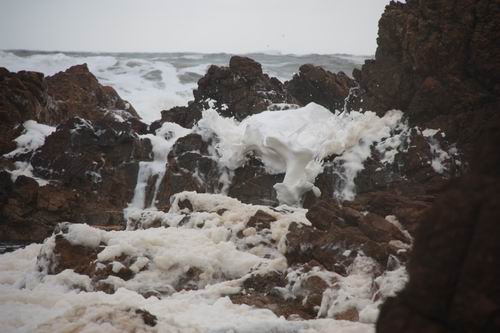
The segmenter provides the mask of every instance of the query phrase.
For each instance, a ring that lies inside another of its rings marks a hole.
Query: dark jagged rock
[[[499,312],[500,308],[500,289],[497,282],[500,278],[500,249],[498,238],[500,231],[500,155],[497,148],[500,143],[500,117],[497,116],[493,124],[489,124],[487,129],[480,134],[481,139],[476,150],[476,159],[492,161],[483,166],[479,163],[474,165],[471,173],[453,182],[445,192],[441,194],[427,214],[423,217],[417,233],[412,258],[408,267],[410,282],[396,298],[388,300],[383,306],[377,326],[377,332],[395,332],[403,329],[407,332],[420,332],[424,331],[443,332],[455,331],[472,332],[497,332],[500,328]]]
[[[412,234],[416,229],[421,214],[429,207],[437,195],[443,190],[450,178],[456,177],[464,173],[468,169],[468,164],[461,155],[451,153],[455,150],[440,134],[436,134],[433,138],[425,137],[419,129],[411,128],[404,134],[399,151],[395,154],[393,163],[385,164],[382,157],[373,146],[371,155],[363,164],[364,168],[358,172],[354,180],[356,196],[350,201],[344,201],[343,205],[360,210],[366,210],[383,216],[394,215]],[[315,205],[318,201],[331,199],[338,195],[339,189],[343,188],[345,181],[339,174],[339,170],[342,170],[342,159],[335,156],[326,160],[323,172],[315,179],[315,185],[321,190],[321,195],[318,199],[311,191],[304,196],[303,207],[309,208]],[[434,149],[438,146],[449,155],[446,159],[439,159]],[[443,166],[439,173],[433,166],[438,159]]]
[[[161,119],[152,123],[149,129],[153,132],[159,128],[165,122],[173,122],[189,129],[202,118],[202,110],[212,107],[216,109],[218,113],[226,117],[233,117],[239,121],[246,117],[263,111],[275,103],[296,103],[295,99],[289,95],[283,84],[277,79],[263,73],[261,65],[248,57],[232,56],[228,67],[211,66],[203,77],[198,80],[198,87],[194,91],[194,100],[190,102],[188,106],[176,107],[161,112]]]
[[[50,258],[47,267],[47,274],[57,274],[67,269],[71,269],[75,271],[75,273],[88,275],[92,275],[91,269],[92,263],[97,259],[98,249],[88,247],[81,245],[75,245],[70,242],[62,235],[57,235],[55,238],[54,256]]]
[[[346,270],[360,252],[378,261],[382,268],[386,267],[389,256],[395,256],[404,261],[406,259],[404,254],[406,246],[398,247],[394,241],[409,244],[410,240],[394,225],[382,217],[372,213],[364,214],[351,208],[342,208],[335,202],[327,202],[321,201],[314,206],[310,208],[306,216],[311,222],[312,226],[301,226],[297,224],[292,224],[287,235],[287,251],[286,256],[289,264],[304,263],[314,260],[329,270],[342,274],[346,274]]]
[[[79,186],[89,183],[98,184],[106,180],[102,172],[109,174],[118,168],[125,168],[129,164],[141,160],[147,160],[151,158],[151,146],[148,140],[141,140],[127,123],[122,123],[104,120],[92,122],[79,118],[72,118],[59,126],[55,132],[46,138],[44,145],[33,155],[32,162],[36,173],[47,179],[55,179],[62,180],[65,185]]]
[[[64,187],[77,193],[74,206],[79,207],[72,211],[71,220],[75,222],[83,222],[97,225],[122,224],[122,211],[132,199],[140,161],[151,159],[151,145],[149,141],[139,138],[127,123],[120,123],[107,120],[101,120],[91,123],[79,118],[73,118],[58,127],[56,131],[46,139],[45,144],[36,152],[31,161],[34,167],[34,173],[46,179],[57,180],[56,187]],[[66,191],[61,189],[62,194]]]
[[[259,210],[248,220],[247,225],[247,227],[252,227],[256,229],[258,231],[265,229],[270,229],[270,226],[272,222],[276,221],[276,218],[269,214],[261,210]]]
[[[286,91],[282,83],[276,78],[270,77],[262,72],[261,65],[249,58],[237,56],[233,56],[230,61],[229,67],[211,66],[205,76],[199,80],[198,87],[193,93],[195,98],[194,103],[208,107],[208,100],[213,100],[214,106],[221,115],[241,120],[250,115],[264,111],[273,103],[294,103],[295,101]]]
[[[95,120],[116,115],[126,119],[139,117],[131,105],[120,98],[114,89],[108,86],[102,86],[88,69],[87,64],[72,66],[67,70],[45,78],[42,73],[23,71],[12,73],[4,68],[0,68],[0,121],[0,125],[3,133],[7,133],[23,122],[30,119],[50,125],[57,125],[73,117],[80,117],[90,120]]]
[[[236,198],[245,203],[267,205],[275,206],[279,204],[276,192],[273,186],[277,183],[282,182],[285,174],[271,175],[266,172],[261,162],[251,156],[245,165],[235,170],[228,191],[229,196]]]
[[[138,114],[130,104],[122,99],[112,87],[101,85],[93,74],[88,69],[86,64],[71,67],[65,71],[46,78],[48,90],[47,91],[50,97],[50,112],[46,112],[45,117],[38,118],[41,122],[56,125],[74,117],[80,117],[92,121],[98,120],[108,116],[113,117],[113,113],[125,119],[134,118],[139,118]]]
[[[34,179],[22,176],[3,190],[0,202],[0,239],[4,241],[40,241],[49,235],[57,223],[66,220],[89,223],[94,225],[123,224],[122,210],[131,199],[137,176],[139,160],[151,159],[151,146],[148,140],[140,140],[137,133],[146,133],[145,125],[140,121],[133,108],[120,98],[112,88],[100,85],[94,75],[89,72],[86,65],[79,65],[50,77],[44,77],[41,73],[25,72],[12,73],[0,68],[0,84],[2,88],[0,94],[0,130],[6,134],[0,141],[0,154],[12,151],[16,146],[12,139],[22,134],[24,121],[32,119],[38,122],[59,125],[56,131],[46,139],[45,144],[35,152],[0,158],[0,163],[9,170],[14,169],[13,161],[32,162],[34,175],[54,181],[44,186],[39,186]]]
[[[157,208],[166,209],[169,207],[169,199],[173,194],[184,191],[192,191],[213,193],[220,189],[219,177],[220,173],[217,162],[211,156],[208,150],[209,142],[205,142],[201,136],[197,134],[189,134],[177,140],[170,152],[168,156],[168,160],[165,174],[160,184],[157,196]]]
[[[46,113],[47,98],[47,88],[42,73],[21,71],[17,73],[11,73],[6,69],[0,67],[0,131],[2,134],[0,137],[0,156],[16,148],[16,144],[12,141],[21,133],[19,132],[23,129],[18,126],[28,119],[37,119]]]
[[[278,205],[274,185],[283,180],[284,175],[268,175],[261,162],[251,156],[245,165],[236,169],[232,174],[227,170],[221,169],[209,150],[210,142],[206,142],[199,134],[190,134],[176,141],[169,154],[165,174],[160,184],[157,196],[157,208],[168,209],[169,205],[169,199],[173,194],[184,191],[194,191],[204,193],[216,193],[226,189],[229,196],[237,199],[245,203],[269,205]],[[226,181],[230,179],[230,184]]]
[[[283,274],[276,272],[271,272],[264,275],[253,274],[243,282],[244,293],[229,296],[234,304],[244,304],[273,311],[276,315],[288,318],[299,317],[303,319],[311,319],[315,317],[317,313],[316,309],[310,303],[314,298],[311,292],[308,296],[308,302],[304,302],[304,297],[290,298],[286,298],[279,292],[277,288],[282,288],[286,286],[288,281]],[[320,299],[324,291],[328,286],[323,283],[316,281],[310,281],[310,283],[303,286],[304,290],[311,291],[316,290]]]
[[[344,106],[344,101],[348,96],[351,88],[354,88],[356,85],[355,81],[342,72],[335,74],[324,69],[322,67],[306,64],[299,67],[299,74],[295,74],[293,78],[285,83],[286,90],[303,106],[311,102],[319,104],[331,110],[342,110]]]
[[[379,22],[378,46],[375,59],[366,62],[361,71],[353,73],[366,93],[361,97],[365,108],[382,113],[389,109],[401,109],[407,113],[412,124],[433,128],[440,128],[446,132],[450,142],[457,142],[469,160],[478,131],[495,113],[498,108],[500,73],[500,47],[498,43],[500,27],[500,5],[494,1],[481,0],[473,2],[465,0],[456,1],[412,0],[405,4],[392,2],[387,7]]]
[[[154,133],[158,129],[159,129],[164,122],[171,122],[176,123],[186,128],[192,128],[195,123],[201,118],[201,109],[195,104],[190,105],[192,106],[186,107],[175,107],[171,109],[161,111],[161,119],[151,123],[150,127],[150,131]]]

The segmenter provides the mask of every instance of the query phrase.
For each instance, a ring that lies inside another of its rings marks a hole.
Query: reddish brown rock
[[[47,78],[48,93],[50,96],[50,112],[47,112],[45,117],[38,119],[44,123],[56,125],[76,116],[92,121],[98,120],[104,118],[109,113],[118,112],[121,117],[127,119],[140,117],[129,103],[121,99],[115,90],[111,87],[101,85],[93,74],[88,69],[86,64],[69,67],[65,72],[60,72]]]
[[[250,115],[264,111],[273,103],[294,103],[295,101],[285,90],[283,85],[278,79],[270,77],[262,72],[261,65],[249,58],[236,56],[233,56],[230,61],[229,67],[225,67],[211,66],[205,76],[199,80],[198,87],[193,93],[195,98],[194,103],[202,105],[204,108],[208,107],[207,100],[213,100],[215,104],[214,106],[221,115],[241,120]]]
[[[57,130],[47,138],[45,144],[37,151],[31,159],[35,175],[54,182],[40,188],[34,179],[21,176],[4,193],[5,199],[0,202],[0,215],[3,222],[0,228],[0,236],[1,240],[32,241],[40,241],[50,235],[55,225],[62,221],[68,221],[98,225],[123,225],[123,210],[132,199],[140,161],[150,159],[151,149],[150,141],[140,139],[128,123],[121,123],[106,119],[92,123],[79,118],[73,118],[59,126]],[[25,232],[32,229],[37,232]]]
[[[312,102],[319,104],[331,110],[343,110],[344,104],[344,100],[348,97],[350,89],[356,86],[355,81],[342,72],[335,74],[324,69],[321,67],[308,64],[300,66],[298,74],[295,74],[292,80],[286,82],[285,86],[287,90],[302,106]]]
[[[334,315],[334,318],[338,320],[346,320],[355,322],[359,321],[359,313],[357,309],[355,308],[349,308],[349,309],[343,312]]]
[[[335,202],[320,202],[310,208],[306,216],[311,222],[311,227],[293,223],[290,227],[287,236],[287,251],[286,255],[289,265],[299,263],[305,263],[312,260],[316,261],[329,270],[344,275],[356,256],[361,253],[374,259],[385,269],[390,255],[396,256],[402,261],[406,260],[405,249],[401,252],[390,243],[395,240],[408,244],[412,241],[397,227],[382,217],[372,213],[364,214],[351,208],[345,209],[341,207]]]
[[[270,229],[271,225],[272,222],[276,221],[276,218],[269,214],[261,210],[258,210],[248,221],[246,225],[248,227],[252,227],[256,229],[258,231],[265,229]]]
[[[279,203],[277,199],[277,195],[275,190],[274,185],[283,181],[284,174],[271,175],[267,173],[262,163],[257,159],[251,156],[250,156],[245,165],[236,169],[228,190],[228,195],[246,203],[261,205],[277,206]]]
[[[500,289],[497,282],[500,278],[500,244],[497,239],[500,231],[500,154],[497,148],[500,143],[500,116],[495,122],[488,124],[487,129],[478,134],[481,139],[477,143],[475,161],[489,161],[485,164],[477,163],[473,164],[471,173],[452,182],[446,191],[442,193],[422,220],[416,236],[412,259],[408,267],[410,278],[408,285],[396,298],[388,300],[383,306],[377,325],[377,332],[395,332],[403,329],[407,332],[420,332],[424,331],[443,332],[455,331],[472,332],[497,332],[500,328],[499,312],[500,308]]]
[[[161,111],[161,119],[153,122],[150,126],[150,131],[154,133],[158,129],[159,129],[164,122],[171,122],[176,123],[186,128],[192,128],[202,116],[200,107],[196,104],[192,104],[187,107],[176,107],[166,110]]]
[[[170,205],[170,197],[176,193],[184,191],[190,191],[214,193],[220,187],[219,180],[220,172],[217,163],[211,156],[208,150],[209,142],[205,142],[201,136],[193,133],[179,139],[172,148],[168,156],[168,160],[165,174],[160,184],[157,195],[157,207],[164,209],[168,209]]]
[[[96,248],[92,248],[81,245],[75,245],[70,242],[62,235],[57,235],[55,238],[55,247],[53,251],[53,255],[47,265],[48,270],[47,274],[57,274],[67,269],[71,269],[75,271],[75,273],[87,275],[91,276],[92,272],[91,270],[92,262],[97,259],[97,255],[100,251]]]
[[[264,275],[254,274],[248,278],[243,283],[244,292],[230,296],[232,302],[236,304],[246,304],[254,307],[267,309],[272,311],[278,316],[284,316],[285,318],[298,317],[305,319],[311,319],[315,317],[317,311],[306,306],[304,306],[302,297],[293,298],[285,298],[276,288],[285,287],[287,283],[286,277],[282,273],[272,272]]]
[[[307,219],[311,222],[312,226],[320,230],[328,230],[332,224],[341,225],[345,223],[341,209],[337,202],[319,201],[313,208],[309,209],[306,215]]]
[[[6,69],[0,67],[0,134],[0,156],[16,148],[16,144],[13,141],[20,133],[21,128],[17,127],[25,121],[31,119],[38,119],[46,113],[47,101],[47,86],[41,73],[21,71],[17,73],[11,73]]]
[[[361,70],[354,73],[362,88],[366,93],[362,96],[364,108],[382,113],[390,109],[401,109],[407,113],[412,124],[416,124],[423,127],[440,128],[445,131],[450,142],[457,142],[469,161],[472,154],[473,144],[481,127],[494,115],[499,106],[498,99],[500,95],[500,47],[498,43],[500,27],[500,5],[495,1],[482,0],[476,1],[461,0],[457,1],[412,0],[405,3],[390,2],[379,22],[378,46],[374,60],[367,61]]]

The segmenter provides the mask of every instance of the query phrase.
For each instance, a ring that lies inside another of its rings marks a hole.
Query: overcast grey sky
[[[83,1],[65,0],[0,0],[0,49],[29,49],[38,50],[138,52],[174,52],[181,51],[238,53],[268,51],[279,51],[285,53],[337,53],[370,54],[375,53],[378,20],[388,0],[141,0],[87,0]]]

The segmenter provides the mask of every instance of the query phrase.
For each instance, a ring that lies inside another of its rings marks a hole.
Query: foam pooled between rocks
[[[391,136],[395,130],[405,126],[402,120],[403,112],[395,110],[389,111],[381,118],[373,112],[332,112],[317,104],[311,103],[304,107],[280,111],[266,111],[249,117],[240,122],[220,116],[214,109],[204,110],[202,119],[198,123],[198,130],[207,137],[215,135],[218,140],[215,147],[219,157],[219,163],[231,171],[245,164],[247,154],[253,153],[261,159],[268,173],[272,174],[285,173],[284,182],[275,185],[279,202],[290,205],[299,205],[303,194],[310,190],[319,195],[319,190],[314,184],[315,179],[323,169],[323,159],[336,154],[342,163],[346,185],[336,193],[342,199],[352,199],[354,195],[354,179],[357,173],[363,169],[363,162],[370,156],[372,145]],[[398,144],[392,144],[389,148],[397,148]]]
[[[326,293],[322,308],[328,318],[333,308],[344,302],[374,314],[365,316],[366,323],[337,320],[330,318],[310,320],[286,320],[270,311],[232,302],[229,296],[241,291],[243,281],[253,274],[287,270],[286,260],[281,252],[277,250],[285,237],[289,225],[294,221],[307,225],[311,224],[305,217],[306,210],[301,208],[279,207],[275,208],[246,204],[223,195],[183,192],[176,195],[169,212],[155,212],[165,215],[165,227],[122,231],[105,231],[83,224],[63,224],[59,233],[47,239],[43,245],[35,244],[0,257],[0,323],[5,332],[37,332],[64,331],[68,329],[102,331],[129,331],[134,330],[164,332],[297,332],[320,333],[336,330],[340,332],[371,333],[380,301],[374,302],[367,291],[374,278],[362,269],[350,278],[326,271],[311,271],[308,275],[331,276],[341,282],[338,286]],[[51,265],[61,260],[56,255],[56,238],[62,236],[72,245],[98,249],[95,261],[88,264],[98,270],[109,264],[115,274],[125,267],[120,262],[125,257],[135,259],[129,268],[135,275],[125,280],[111,274],[102,282],[115,286],[114,294],[106,294],[95,289],[93,278],[66,269],[56,274],[45,274]],[[260,210],[273,215],[277,220],[271,224],[271,234],[265,231],[242,238],[237,233],[247,227],[247,219]],[[193,268],[200,274],[193,282],[198,287],[193,289],[174,289]],[[158,319],[156,327],[147,326],[138,315],[137,309],[147,311]],[[162,292],[157,296],[144,296],[150,289]],[[298,285],[288,291],[291,296],[300,292]],[[394,290],[391,282],[387,287],[389,294]],[[175,216],[188,221],[180,224]],[[190,203],[189,209],[184,207],[186,200]],[[382,283],[387,279],[381,275]]]

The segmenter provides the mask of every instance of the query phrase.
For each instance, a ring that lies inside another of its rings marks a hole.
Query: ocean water
[[[228,65],[231,54],[221,53],[212,54],[190,53],[95,53],[16,51],[0,51],[0,67],[5,67],[11,71],[29,70],[42,72],[47,75],[52,75],[69,67],[78,64],[87,63],[91,72],[97,77],[102,84],[114,87],[123,99],[128,100],[134,107],[145,122],[149,123],[159,118],[161,110],[165,110],[175,106],[184,106],[193,98],[192,91],[196,88],[198,80],[203,76],[210,65]],[[272,76],[276,77],[283,82],[292,78],[302,64],[310,63],[321,66],[330,71],[335,72],[342,71],[351,76],[353,69],[362,65],[369,56],[349,55],[345,54],[323,55],[314,54],[306,55],[288,55],[255,53],[246,55],[261,63],[265,72]]]

